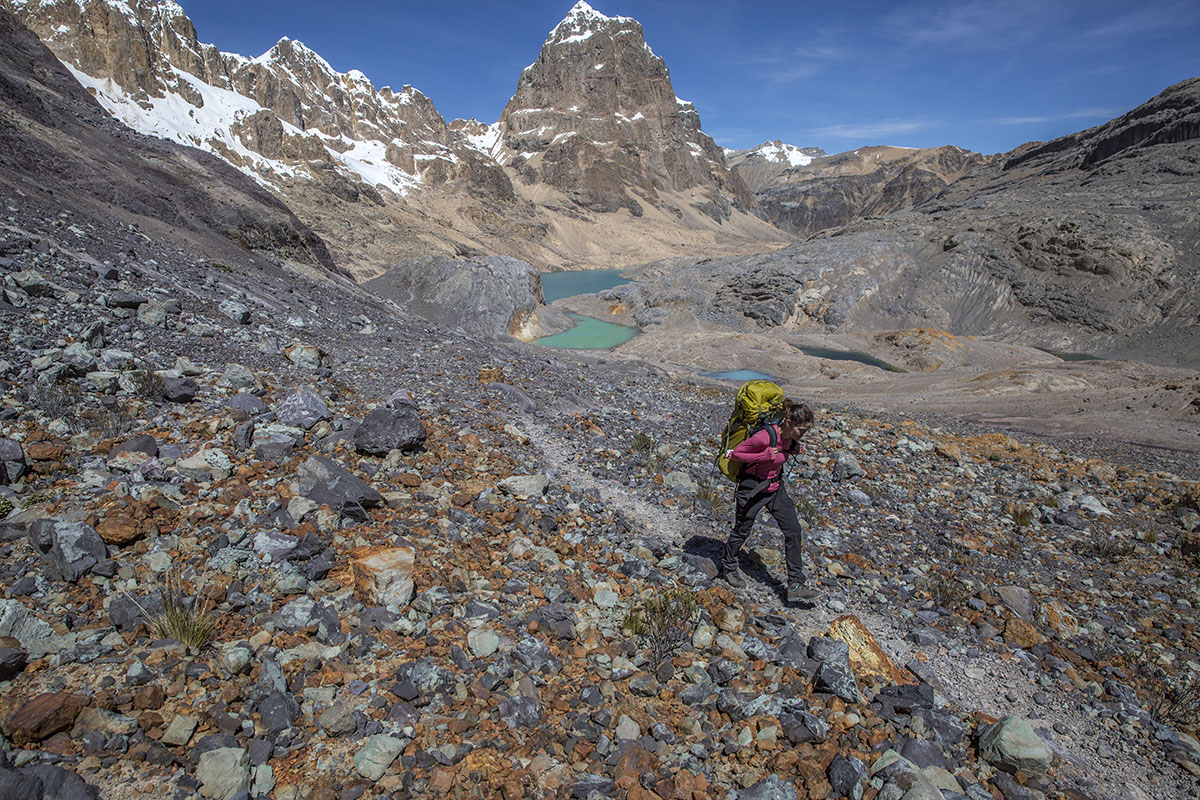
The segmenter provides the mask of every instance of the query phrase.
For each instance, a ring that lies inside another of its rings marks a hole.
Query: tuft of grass
[[[139,399],[147,401],[161,400],[164,387],[164,380],[152,370],[148,368],[134,370],[128,374],[134,387],[133,396]]]
[[[83,394],[78,384],[71,382],[61,382],[57,383],[37,383],[30,388],[28,395],[30,404],[38,409],[51,419],[67,419],[69,423],[74,417],[83,399]]]
[[[644,432],[639,432],[634,435],[631,443],[631,447],[633,452],[638,455],[647,456],[653,452],[657,446],[657,441],[652,437]]]
[[[691,592],[681,588],[675,588],[643,602],[639,609],[630,611],[623,622],[624,626],[631,634],[645,639],[652,665],[656,668],[673,655],[683,643],[691,637],[698,606]]]
[[[161,613],[150,613],[131,595],[126,594],[142,611],[147,620],[149,630],[157,638],[174,639],[186,645],[192,653],[197,653],[213,641],[218,619],[212,608],[212,602],[204,590],[205,582],[203,578],[196,583],[196,596],[188,599],[181,576],[176,569],[169,569],[164,573],[160,588],[164,608]]]
[[[1129,556],[1135,552],[1135,546],[1130,542],[1124,542],[1114,537],[1109,537],[1104,539],[1082,542],[1076,545],[1075,550],[1081,556],[1093,557],[1103,561],[1116,561]]]
[[[935,571],[926,578],[926,588],[934,602],[939,607],[952,610],[962,605],[966,600],[970,593],[965,584],[957,578],[940,571]]]
[[[1200,681],[1190,678],[1180,682],[1172,682],[1164,678],[1156,678],[1151,693],[1154,698],[1151,707],[1151,714],[1161,723],[1178,727],[1196,728],[1200,723]]]
[[[794,499],[794,504],[798,514],[802,518],[810,522],[817,515],[817,508],[813,502],[807,498]]]
[[[721,491],[721,486],[717,484],[705,477],[698,481],[695,500],[710,506],[715,514],[720,514],[727,507],[728,503],[726,498]]]
[[[0,496],[0,519],[7,517],[14,507],[12,501],[5,497]]]

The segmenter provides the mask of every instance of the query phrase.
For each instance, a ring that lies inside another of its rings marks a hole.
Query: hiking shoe
[[[737,588],[745,588],[747,584],[746,580],[738,569],[730,569],[726,570],[722,570],[721,576],[723,580],[731,586]]]
[[[806,586],[802,584],[792,584],[787,589],[787,594],[786,598],[788,603],[792,603],[817,599],[820,595],[820,591],[815,588]]]

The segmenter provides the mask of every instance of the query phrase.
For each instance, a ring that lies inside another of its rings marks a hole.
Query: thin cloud
[[[931,128],[935,124],[932,120],[922,119],[897,119],[896,118],[871,122],[838,124],[814,129],[808,132],[813,138],[832,139],[844,139],[877,140],[882,138],[907,134]]]
[[[1084,28],[1079,34],[1081,38],[1096,39],[1122,39],[1139,34],[1165,30],[1176,30],[1195,26],[1198,22],[1195,5],[1190,3],[1168,2],[1164,3],[1146,3],[1116,18],[1095,26]]]
[[[1020,2],[989,0],[976,0],[972,2],[951,2],[936,0],[932,2],[912,3],[895,11],[886,18],[886,28],[892,35],[912,45],[924,45],[1011,48],[1014,43],[1038,38],[1043,34],[1048,12],[1040,3],[1027,0]]]
[[[1093,107],[1056,115],[1013,117],[1005,117],[995,120],[996,124],[1007,125],[1020,125],[1039,124],[1076,119],[1110,119],[1129,109],[1121,108],[1099,108]]]

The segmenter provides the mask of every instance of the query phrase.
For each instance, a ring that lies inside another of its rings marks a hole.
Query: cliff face
[[[886,214],[912,208],[932,198],[962,176],[987,161],[984,156],[952,146],[922,149],[886,147],[869,147],[828,157],[815,148],[789,151],[790,161],[777,156],[770,162],[761,153],[775,154],[782,151],[783,145],[773,149],[764,146],[751,151],[744,151],[731,158],[735,171],[753,185],[759,214],[782,229],[803,236],[849,223],[864,216]]]
[[[623,207],[640,216],[643,203],[661,204],[660,191],[701,190],[697,207],[713,219],[728,219],[732,206],[744,210],[753,203],[742,181],[728,172],[723,152],[701,129],[695,106],[675,96],[666,64],[647,45],[640,23],[627,17],[607,17],[580,1],[548,36],[536,61],[521,74],[516,91],[500,117],[501,159],[515,168],[525,182],[541,182],[559,189],[584,208],[608,212]]]

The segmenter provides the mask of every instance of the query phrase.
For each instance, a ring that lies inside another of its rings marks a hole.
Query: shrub
[[[939,607],[952,610],[961,605],[970,594],[963,582],[952,576],[940,571],[935,571],[927,578],[926,588],[934,602]]]
[[[634,435],[631,443],[632,451],[636,454],[647,456],[652,453],[657,446],[656,440],[649,435],[643,432],[639,432]]]
[[[632,634],[645,639],[652,665],[656,668],[672,656],[681,645],[690,638],[697,610],[697,604],[691,592],[681,588],[676,588],[645,601],[637,611],[632,611],[625,617],[624,626]]]
[[[147,401],[161,400],[164,387],[164,380],[152,370],[148,368],[143,368],[130,371],[129,376],[133,386],[133,394],[136,398]]]
[[[715,514],[719,514],[724,510],[727,505],[727,501],[721,491],[721,487],[707,478],[701,478],[698,482],[695,497],[695,499],[710,506]]]
[[[1152,689],[1153,700],[1151,706],[1151,712],[1155,719],[1164,724],[1194,728],[1200,724],[1200,682],[1193,678],[1173,683],[1169,679],[1156,677]]]
[[[1089,556],[1106,561],[1115,561],[1133,554],[1136,547],[1130,542],[1124,542],[1114,537],[1108,537],[1102,539],[1083,542],[1076,545],[1075,549],[1078,554],[1085,556]]]
[[[51,419],[68,418],[73,417],[82,401],[82,391],[77,383],[64,382],[60,383],[36,383],[29,391],[29,403]]]
[[[7,517],[14,507],[12,501],[6,497],[0,496],[0,519]]]
[[[160,588],[164,607],[162,613],[149,613],[133,596],[127,595],[143,612],[152,635],[161,638],[174,639],[183,643],[194,653],[199,652],[213,640],[218,620],[212,609],[211,601],[203,588],[206,582],[202,579],[196,583],[196,596],[189,600],[184,589],[182,578],[176,570],[171,569],[164,573]]]

